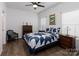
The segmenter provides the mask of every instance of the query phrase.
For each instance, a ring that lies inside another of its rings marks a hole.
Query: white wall
[[[47,23],[49,19],[49,15],[50,15],[54,13],[56,14],[56,25],[61,27],[62,25],[62,13],[70,12],[76,10],[78,10],[79,9],[78,5],[79,7],[79,2],[63,2],[65,3],[61,3],[53,7],[51,7],[48,9],[43,11],[38,14],[39,16],[39,21],[42,17],[46,17],[47,19]],[[49,27],[49,23],[48,22],[46,26]],[[39,24],[39,26],[40,26],[40,25]]]
[[[18,33],[19,33],[19,37],[22,37],[22,28],[23,22],[25,24],[27,21],[30,25],[30,22],[33,26],[33,32],[39,31],[38,30],[38,18],[37,14],[29,11],[24,11],[16,9],[8,8],[7,9],[7,28],[6,26],[7,30],[11,29]]]
[[[6,5],[7,4],[3,3],[3,9],[2,22],[2,40],[3,44],[6,44]]]
[[[5,25],[6,24],[6,21],[5,24],[3,24],[6,19],[5,19],[6,15],[4,15],[4,12],[6,12],[6,10],[5,7],[7,7],[5,6],[5,3],[2,3],[0,2],[0,54],[1,54],[3,48],[3,45],[6,39],[5,39],[6,38],[5,35],[6,35],[6,33],[4,33],[5,32],[5,30],[3,30],[4,28],[5,27],[6,30],[6,26]],[[3,12],[3,11],[5,11]],[[3,26],[4,25],[4,27]],[[4,20],[4,21],[3,20]]]
[[[57,7],[54,8],[52,7],[48,9],[43,11],[38,14],[39,18],[40,21],[40,19],[45,17],[47,21],[46,23],[47,23],[46,27],[50,27],[49,22],[49,15],[54,14],[55,12],[56,20],[56,25],[57,27],[61,27],[61,12],[59,12]],[[41,27],[40,24],[39,27]],[[59,7],[59,9],[60,9],[60,8]]]
[[[64,34],[66,34],[67,32],[66,28],[68,27],[68,32],[69,35],[78,36],[79,38],[79,10],[74,10],[76,11],[73,11],[65,13],[62,14],[62,25],[63,23],[62,27],[63,31],[61,32]]]
[[[54,7],[48,8],[50,9],[45,10],[38,14],[39,16],[39,21],[42,17],[46,17],[47,19],[47,23],[49,19],[50,18],[48,18],[50,14],[51,14],[55,13],[56,15],[56,25],[61,27],[62,29],[62,13],[65,13],[73,11],[79,10],[79,2],[64,2],[66,3],[62,3]],[[76,47],[79,48],[79,41],[76,42]],[[49,27],[49,26],[48,22],[46,26]],[[40,26],[40,25],[39,24],[39,26]],[[79,38],[78,37],[78,39],[79,39]]]
[[[41,24],[40,30],[45,30],[46,26],[47,19],[44,17],[45,18],[41,18],[40,21],[40,26]]]

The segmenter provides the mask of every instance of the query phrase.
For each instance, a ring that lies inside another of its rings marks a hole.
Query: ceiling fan
[[[26,5],[24,6],[33,6],[33,7],[36,11],[37,7],[44,7],[46,6],[39,4],[42,2],[29,2],[32,4]]]

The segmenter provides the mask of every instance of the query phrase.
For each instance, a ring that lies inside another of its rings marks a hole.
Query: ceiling
[[[36,12],[38,13],[52,6],[52,7],[59,3],[60,2],[42,2],[39,4],[46,6],[44,8],[40,7],[36,7],[38,8],[35,10],[34,9],[32,6],[24,6],[32,3],[28,2],[7,2],[6,5],[7,3],[7,7],[12,8],[14,8],[24,10]]]

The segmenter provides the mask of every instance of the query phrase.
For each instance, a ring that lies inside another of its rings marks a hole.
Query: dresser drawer
[[[28,33],[32,33],[32,25],[23,25],[23,30],[22,28],[23,34],[24,36],[25,32],[27,34]]]

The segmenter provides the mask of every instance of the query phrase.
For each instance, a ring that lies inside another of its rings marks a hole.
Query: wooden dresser
[[[27,34],[28,33],[32,33],[32,25],[23,25],[22,31],[24,36],[25,32]]]
[[[73,48],[74,50],[75,46],[75,38],[73,37],[68,36],[60,35],[59,42],[59,46],[63,48]]]

